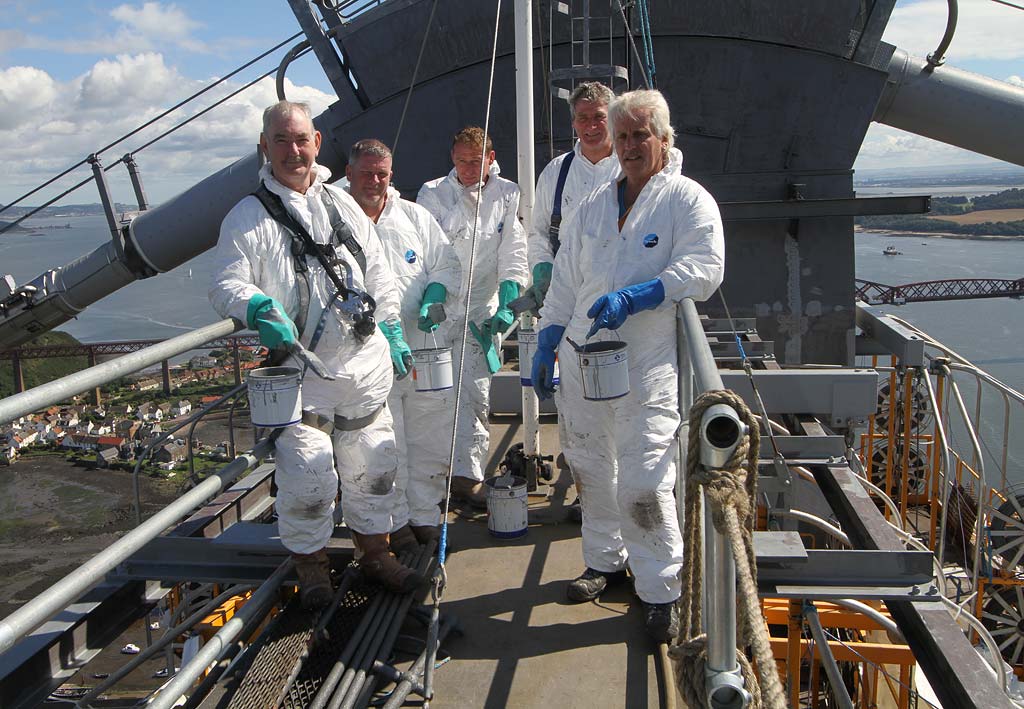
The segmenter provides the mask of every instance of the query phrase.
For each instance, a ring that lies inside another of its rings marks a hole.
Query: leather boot
[[[470,478],[459,476],[453,476],[451,482],[451,496],[455,499],[468,503],[471,508],[483,510],[487,509],[487,496],[486,491],[482,483],[476,480]]]
[[[411,530],[420,544],[426,544],[431,541],[440,542],[440,525],[430,525],[418,526],[412,525]]]
[[[300,593],[300,600],[303,608],[307,610],[316,610],[324,608],[330,603],[333,591],[330,576],[330,568],[328,556],[325,548],[310,554],[292,554],[295,569],[299,579]]]
[[[407,524],[389,535],[389,546],[391,550],[396,556],[404,553],[417,551],[420,543],[411,526]]]
[[[401,593],[407,593],[418,587],[424,580],[423,576],[412,569],[401,564],[390,551],[388,547],[388,535],[384,534],[365,535],[353,531],[352,536],[364,553],[359,563],[368,579],[377,581],[389,590]]]

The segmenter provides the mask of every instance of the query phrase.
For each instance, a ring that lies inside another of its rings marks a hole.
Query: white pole
[[[531,222],[535,198],[534,191],[535,167],[533,94],[532,0],[515,0],[515,50],[517,133],[517,162],[520,191],[519,216],[527,231]],[[539,454],[539,410],[538,401],[532,388],[525,386],[522,390],[522,400],[524,443],[524,452],[528,457]],[[523,315],[521,323],[522,328],[533,329],[535,322],[531,315]],[[529,368],[531,363],[520,362],[518,366]]]

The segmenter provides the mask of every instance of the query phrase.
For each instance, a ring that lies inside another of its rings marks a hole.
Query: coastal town
[[[260,348],[242,346],[237,367],[231,353],[219,349],[194,355],[185,363],[167,367],[166,374],[147,372],[120,381],[101,392],[74,397],[72,401],[14,419],[0,427],[0,465],[12,465],[25,456],[58,455],[77,465],[94,468],[132,470],[144,455],[141,470],[149,474],[173,479],[189,466],[188,428],[164,435],[197,411],[216,402],[235,385],[244,372],[257,366],[263,352]],[[215,467],[234,456],[229,440],[204,440],[202,432],[212,430],[222,435],[224,428],[207,426],[199,429],[200,435],[192,435],[191,448],[194,456],[192,471],[199,476],[208,467]],[[248,425],[247,403],[243,394],[236,405],[236,424]],[[223,419],[228,415],[225,408],[209,416]]]

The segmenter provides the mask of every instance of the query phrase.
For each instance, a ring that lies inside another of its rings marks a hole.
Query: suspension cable
[[[276,67],[249,82],[197,113],[179,123],[103,168],[104,172],[108,171],[125,161],[127,157],[133,156],[200,117],[278,71]],[[64,197],[92,181],[92,177],[90,176],[10,223],[0,228],[0,234],[4,233],[44,209],[54,204]],[[298,53],[295,58],[301,56],[310,50],[308,49]]]
[[[109,144],[94,152],[94,155],[99,155],[157,122],[171,113],[224,82],[263,58],[276,51],[302,34],[300,32],[278,44],[221,78],[183,100]],[[15,205],[86,163],[89,159],[88,157],[81,160],[67,169],[11,202],[0,207],[0,214]]]
[[[433,22],[438,3],[438,0],[434,0],[425,30],[420,49],[406,96],[396,135],[391,148],[392,157],[393,161],[397,153],[397,149],[414,88],[423,57],[427,42]]]
[[[467,277],[465,318],[462,325],[461,342],[461,358],[458,378],[455,385],[454,415],[448,468],[446,476],[446,492],[441,520],[441,532],[438,550],[438,564],[431,590],[432,600],[432,610],[426,646],[427,654],[424,677],[424,697],[429,701],[432,697],[432,685],[434,662],[439,644],[438,639],[439,607],[447,581],[447,573],[445,565],[451,494],[461,396],[468,355],[467,351],[471,305],[470,301],[474,276],[475,256],[480,223],[480,208],[482,203],[487,153],[487,140],[491,113],[501,9],[501,0],[497,0],[493,43],[487,94],[484,127],[484,139],[481,148],[481,166],[478,178],[478,189],[470,247],[469,265]]]

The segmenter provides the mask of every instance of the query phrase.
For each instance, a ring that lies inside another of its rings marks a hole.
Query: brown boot
[[[440,525],[432,525],[418,526],[412,525],[411,529],[417,540],[420,544],[426,544],[431,541],[440,542]]]
[[[408,552],[413,552],[418,550],[420,543],[411,526],[407,524],[389,535],[389,546],[391,550],[396,556]]]
[[[487,508],[486,497],[486,491],[482,483],[470,478],[459,476],[453,476],[451,483],[451,494],[454,499],[461,500],[467,503],[473,508],[482,510]]]
[[[359,563],[367,577],[380,583],[387,589],[400,593],[407,593],[418,587],[424,580],[423,576],[412,569],[401,564],[389,550],[386,534],[365,535],[353,531],[352,536],[364,553]]]
[[[299,579],[301,605],[307,610],[316,610],[324,608],[330,603],[333,591],[330,576],[330,568],[328,556],[324,548],[311,554],[292,554],[295,569]]]

